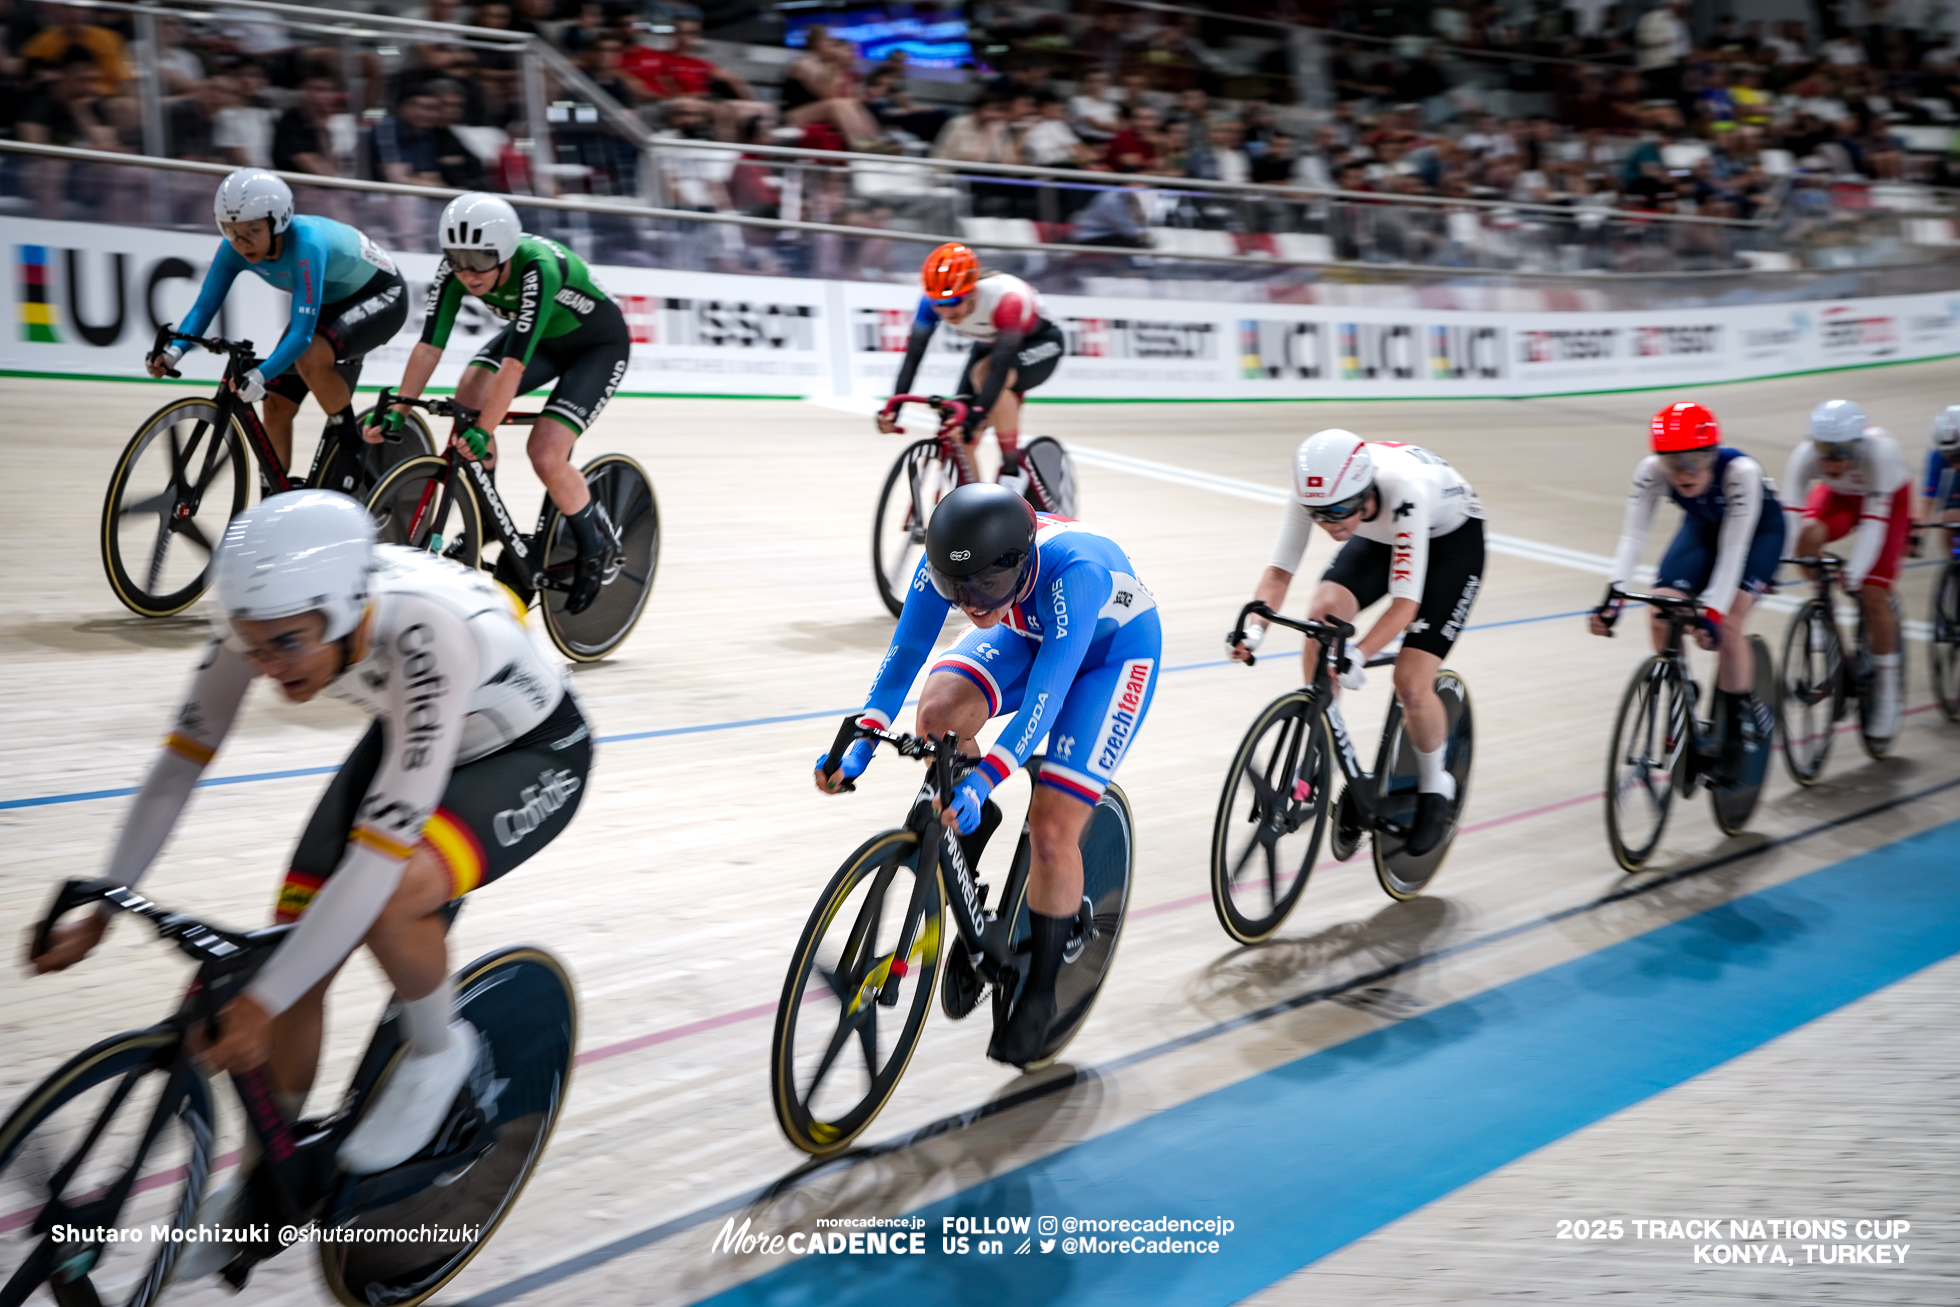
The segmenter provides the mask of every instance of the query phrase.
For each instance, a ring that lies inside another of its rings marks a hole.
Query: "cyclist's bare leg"
[[[300,405],[280,394],[268,392],[261,403],[261,419],[269,440],[283,467],[291,473],[294,419]]]
[[[1867,580],[1856,596],[1870,640],[1872,652],[1876,655],[1889,655],[1897,652],[1899,635],[1896,617],[1890,605],[1891,589]]]
[[[1322,581],[1317,584],[1310,606],[1309,619],[1320,620],[1331,616],[1351,624],[1359,609],[1355,596],[1346,587],[1334,582]],[[1311,683],[1317,652],[1317,642],[1310,638],[1302,652],[1302,684]],[[1334,689],[1338,695],[1339,686],[1336,680]]]
[[[1723,640],[1718,657],[1718,688],[1731,693],[1744,694],[1754,690],[1754,660],[1747,636],[1748,620],[1754,604],[1754,596],[1739,590],[1723,622]]]
[[[921,694],[914,730],[920,736],[938,737],[949,731],[957,732],[962,752],[968,757],[978,757],[980,752],[976,737],[989,718],[987,700],[980,688],[960,674],[949,671],[939,671],[928,676]]]
[[[1049,786],[1036,785],[1029,811],[1031,859],[1027,898],[1029,910],[1051,917],[1072,917],[1082,904],[1084,877],[1080,841],[1094,810],[1093,806]]]
[[[527,445],[527,452],[533,468],[555,505],[568,516],[582,510],[590,501],[590,491],[583,477],[570,461],[578,433],[564,423],[550,417],[540,417],[533,424]]]
[[[976,432],[991,426],[995,432],[1003,464],[1018,461],[1018,440],[1022,402],[1014,387],[1018,378],[1016,370],[1011,370],[993,407],[983,419]],[[971,383],[975,394],[984,388],[991,360],[983,357],[971,367]]]
[[[340,412],[352,403],[353,395],[345,380],[335,368],[335,349],[327,339],[317,335],[294,365],[316,401],[325,413],[332,415]]]
[[[1650,610],[1650,633],[1655,653],[1663,652],[1666,646],[1670,628],[1662,609],[1654,608]],[[1693,597],[1677,589],[1656,586],[1652,591],[1657,596],[1686,599]]]
[[[1442,665],[1441,657],[1427,651],[1404,647],[1397,655],[1393,671],[1393,683],[1396,696],[1401,706],[1409,739],[1417,750],[1427,753],[1443,747],[1447,737],[1447,712],[1434,689],[1435,678]]]

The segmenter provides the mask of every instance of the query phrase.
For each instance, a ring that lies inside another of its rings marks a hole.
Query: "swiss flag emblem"
[[[1323,487],[1324,483],[1324,478],[1319,476],[1310,476],[1307,481],[1307,484],[1310,489]]]

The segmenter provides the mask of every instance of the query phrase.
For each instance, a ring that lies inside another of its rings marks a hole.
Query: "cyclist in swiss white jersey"
[[[1372,627],[1346,646],[1346,658],[1338,670],[1342,686],[1357,690],[1365,681],[1364,664],[1402,636],[1394,670],[1394,687],[1418,761],[1418,801],[1407,851],[1419,857],[1443,843],[1456,784],[1447,767],[1447,713],[1434,688],[1437,671],[1463,629],[1481,585],[1485,555],[1483,510],[1469,483],[1444,459],[1422,448],[1395,442],[1365,442],[1349,431],[1331,428],[1309,437],[1298,448],[1294,462],[1294,498],[1254,596],[1276,611],[1281,607],[1316,523],[1342,546],[1314,592],[1308,616],[1317,620],[1330,615],[1348,621],[1386,595],[1392,602]],[[1247,624],[1244,643],[1228,650],[1240,662],[1261,643],[1270,623],[1255,616]],[[1304,656],[1305,675],[1312,676],[1312,646]]]
[[[1819,405],[1810,416],[1810,435],[1793,450],[1784,479],[1784,509],[1795,556],[1813,557],[1832,541],[1854,536],[1843,575],[1845,588],[1858,602],[1872,647],[1876,692],[1874,710],[1866,728],[1874,738],[1889,739],[1897,733],[1902,709],[1900,631],[1889,600],[1913,524],[1911,472],[1895,439],[1883,428],[1870,424],[1862,407],[1847,400],[1831,400]]]
[[[368,711],[375,719],[328,787],[302,836],[278,898],[276,919],[296,924],[246,990],[224,1008],[204,1062],[214,1072],[267,1067],[286,1114],[296,1118],[317,1071],[327,986],[355,948],[366,943],[394,987],[407,1051],[336,1156],[346,1170],[361,1175],[395,1167],[428,1144],[476,1061],[479,1043],[473,1026],[454,1018],[446,935],[459,899],[525,861],[567,827],[578,806],[593,752],[589,730],[564,673],[533,639],[507,591],[483,573],[420,551],[374,544],[374,523],[356,501],[333,492],[305,490],[277,495],[232,519],[213,563],[221,627],[203,651],[188,695],[116,841],[106,876],[126,886],[139,882],[167,840],[202,773],[226,737],[254,676],[273,678],[287,700],[301,704],[323,695]],[[103,935],[109,915],[99,912],[58,928],[46,952],[30,960],[37,971],[60,970],[84,958]],[[180,1276],[216,1272],[231,1258],[227,1246],[215,1243],[179,1267]],[[237,1175],[205,1203],[219,1224],[244,1183]]]
[[[971,442],[987,424],[993,427],[1002,458],[999,481],[1024,494],[1029,482],[1018,452],[1022,403],[1026,395],[1051,377],[1066,349],[1061,329],[1050,319],[1037,291],[1024,280],[1004,273],[983,271],[974,252],[960,243],[940,245],[926,259],[921,272],[923,292],[893,393],[909,393],[930,341],[941,323],[973,343],[956,393],[976,396],[965,420],[964,438]],[[890,435],[898,430],[895,416],[879,415],[879,431]]]

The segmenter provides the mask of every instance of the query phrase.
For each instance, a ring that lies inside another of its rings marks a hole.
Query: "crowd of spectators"
[[[1311,35],[1293,41],[1272,22],[1170,13],[1109,3],[1098,9],[1043,0],[974,0],[968,7],[975,62],[960,79],[921,79],[898,52],[873,65],[848,40],[821,27],[803,28],[796,51],[756,84],[706,55],[695,11],[663,0],[599,3],[594,0],[427,0],[387,12],[537,36],[557,47],[583,76],[550,80],[552,159],[531,157],[518,54],[494,43],[434,40],[344,48],[319,30],[250,11],[221,9],[206,21],[155,20],[164,152],[180,158],[440,186],[529,191],[543,162],[559,189],[645,194],[644,158],[590,101],[605,100],[641,117],[663,142],[665,203],[850,221],[889,218],[877,203],[821,211],[821,192],[686,142],[713,140],[1214,182],[1754,218],[1776,211],[1790,173],[1955,182],[1947,151],[1906,148],[1913,130],[1960,123],[1960,35],[1887,23],[1885,0],[1865,0],[1858,26],[1826,0],[1819,24],[1720,21],[1696,31],[1681,0],[1630,3],[1449,0],[1388,10],[1341,0],[1303,0]],[[147,146],[130,12],[20,0],[0,0],[0,135],[135,154]],[[973,215],[1041,219],[1077,242],[1140,245],[1167,188],[1082,182],[1052,188],[976,173],[961,190]],[[11,161],[37,211],[54,217],[75,201],[84,173],[60,160]],[[1195,208],[1189,224],[1256,225],[1255,206]]]

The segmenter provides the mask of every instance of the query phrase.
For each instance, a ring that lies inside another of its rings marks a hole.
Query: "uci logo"
[[[957,551],[952,551],[949,556],[952,561],[961,562],[968,560],[971,556],[971,552],[966,550],[959,550]]]

